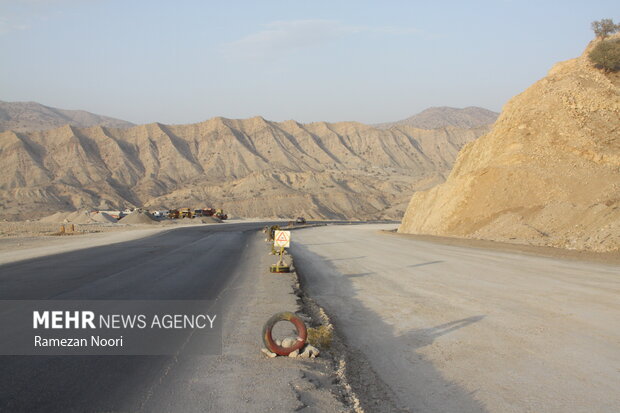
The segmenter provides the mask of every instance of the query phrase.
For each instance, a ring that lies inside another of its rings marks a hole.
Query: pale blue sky
[[[579,55],[593,36],[589,23],[602,18],[620,19],[619,1],[318,1],[226,1],[0,0],[0,101],[32,101],[67,109],[82,109],[135,122],[191,123],[217,116],[242,118],[260,115],[275,121],[294,119],[302,122],[354,120],[371,123],[402,119],[431,106],[480,106],[499,111],[506,101],[543,76],[554,63]]]

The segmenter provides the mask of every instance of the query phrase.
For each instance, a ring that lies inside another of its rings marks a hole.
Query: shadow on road
[[[416,264],[407,266],[406,268],[411,268],[418,267],[435,264],[443,263],[446,261],[439,260],[437,261],[433,261]]]
[[[453,321],[432,327],[415,329],[401,336],[410,340],[407,344],[411,346],[412,344],[416,349],[430,345],[438,338],[444,335],[448,334],[484,319],[486,315],[479,315]]]
[[[316,246],[318,245],[322,246],[327,245],[340,244],[347,243],[344,241],[341,241],[337,242],[331,242],[321,243],[311,244],[307,244],[305,245],[312,246]]]
[[[332,262],[337,261],[341,261],[354,260],[366,258],[366,256],[357,256],[355,257],[351,257],[339,258],[328,260]]]
[[[375,274],[376,273],[370,272],[366,273],[359,273],[349,274],[345,274],[343,275],[349,278],[363,277]]]
[[[344,340],[344,347],[339,350],[344,354],[347,364],[347,375],[365,410],[371,412],[401,412],[406,411],[432,413],[483,413],[487,411],[482,403],[473,398],[472,393],[446,378],[419,350],[432,344],[438,339],[483,320],[485,315],[476,315],[430,327],[418,328],[402,333],[396,331],[393,325],[385,321],[383,316],[365,306],[359,295],[359,289],[353,286],[353,278],[377,273],[342,274],[330,263],[304,246],[296,243],[292,251],[304,290],[319,304],[324,307],[334,323],[339,336]],[[413,266],[429,265],[440,262],[428,262]]]

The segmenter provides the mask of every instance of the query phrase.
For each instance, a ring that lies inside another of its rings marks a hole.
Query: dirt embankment
[[[581,57],[557,64],[546,76],[507,104],[491,132],[463,148],[447,181],[425,192],[414,193],[398,232],[473,238],[603,252],[620,249],[620,83],[618,75],[606,73],[594,67],[587,56],[596,41],[591,43]]]

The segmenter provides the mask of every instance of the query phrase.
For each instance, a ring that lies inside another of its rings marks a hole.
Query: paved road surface
[[[266,361],[260,353],[260,331],[263,321],[276,311],[295,310],[296,305],[289,281],[265,275],[269,262],[262,236],[258,231],[265,223],[247,223],[181,228],[138,240],[59,254],[0,266],[0,299],[52,299],[56,300],[75,299],[217,300],[223,314],[218,314],[224,321],[224,353],[220,356],[197,357],[179,360],[173,357],[153,356],[66,356],[60,357],[0,356],[0,411],[15,412],[155,412],[231,411],[246,412],[258,408],[262,411],[290,411],[304,407],[304,397],[315,397],[317,409],[336,411],[335,403],[326,389],[307,389],[307,377],[324,372],[325,366],[319,362],[301,369],[294,360]],[[273,389],[282,389],[278,397],[273,397]],[[263,386],[264,379],[270,380],[271,388]]]
[[[395,226],[360,225],[314,228],[294,231],[292,253],[304,279],[306,291],[327,309],[350,348],[351,354],[361,355],[351,367],[371,372],[361,360],[367,360],[377,379],[374,383],[367,375],[357,385],[371,410],[383,412],[395,407],[414,412],[620,412],[620,268],[616,266],[555,259],[424,242],[376,230]]]

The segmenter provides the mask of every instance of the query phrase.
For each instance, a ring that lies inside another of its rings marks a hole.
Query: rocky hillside
[[[463,109],[448,107],[432,107],[408,118],[399,121],[379,124],[374,126],[383,129],[388,129],[394,126],[409,126],[422,129],[434,129],[448,127],[471,128],[489,125],[494,123],[499,114],[495,112],[479,107],[468,107]]]
[[[557,64],[545,77],[508,103],[490,133],[467,145],[459,154],[453,170],[445,183],[425,192],[416,192],[412,198],[399,231],[403,232],[477,238],[598,251],[612,251],[620,249],[620,75],[603,72],[593,67],[587,56],[593,42],[581,57]]]
[[[46,106],[33,102],[6,102],[0,101],[0,132],[8,130],[23,132],[41,130],[55,128],[67,124],[80,127],[88,127],[98,125],[121,128],[134,126],[132,123],[79,110],[65,110]]]
[[[217,118],[191,125],[165,125],[157,123],[122,129],[102,127],[80,128],[68,126],[46,131],[0,133],[0,161],[6,172],[0,176],[0,216],[10,219],[43,217],[57,211],[87,208],[117,208],[121,206],[142,206],[156,208],[220,206],[233,216],[258,217],[293,217],[301,215],[311,218],[400,219],[412,191],[428,188],[444,180],[460,147],[487,132],[490,128],[422,130],[404,126],[383,130],[357,123],[322,123],[302,124],[292,121],[277,123],[256,117],[244,120]]]

